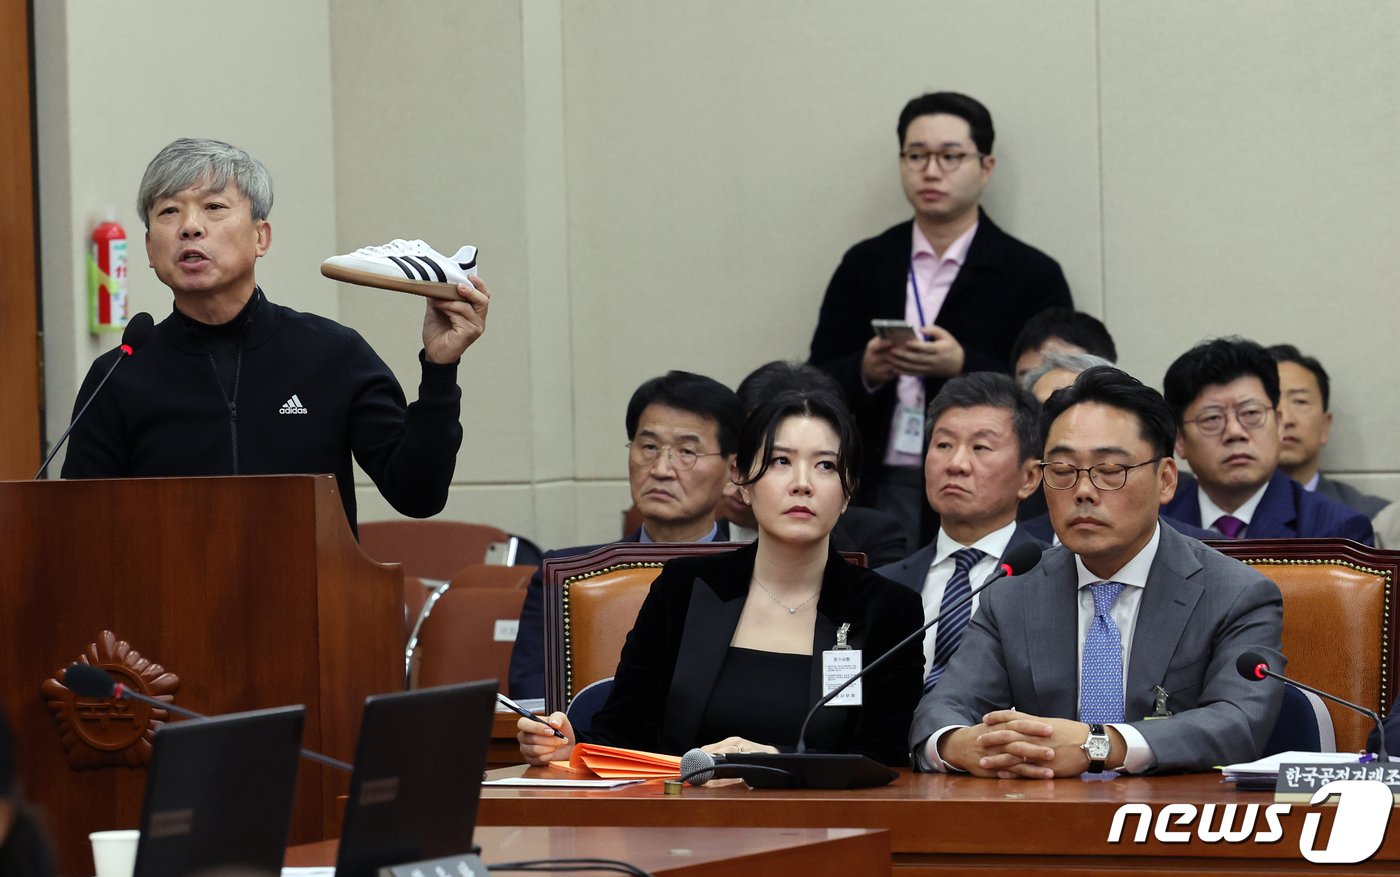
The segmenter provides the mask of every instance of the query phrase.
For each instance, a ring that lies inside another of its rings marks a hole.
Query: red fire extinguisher
[[[109,214],[108,219],[96,227],[92,235],[88,263],[89,312],[91,332],[121,331],[126,325],[128,318],[127,285],[127,239],[122,226],[115,221],[115,215]]]

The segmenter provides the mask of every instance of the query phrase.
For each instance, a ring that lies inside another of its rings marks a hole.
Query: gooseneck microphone
[[[140,312],[129,320],[123,334],[118,356],[81,408],[74,416],[65,430],[56,442],[42,463],[32,480],[39,480],[80,419],[117,367],[144,345],[154,330],[154,320],[148,312]]]
[[[733,777],[751,775],[755,773],[768,773],[788,778],[793,777],[793,771],[760,764],[729,762],[726,755],[713,755],[699,748],[695,748],[688,751],[683,755],[679,766],[680,780],[694,786],[704,785],[718,776]]]
[[[1002,578],[1023,574],[1036,566],[1042,557],[1044,549],[1038,543],[1028,542],[1017,546],[1009,551],[997,568],[981,585],[972,589],[955,603],[942,609],[932,619],[817,701],[806,716],[800,730],[796,750],[799,754],[805,752],[805,735],[808,725],[818,710],[867,673],[881,664],[908,644],[921,637],[946,614],[961,608],[971,602],[972,598]]]
[[[1384,723],[1376,712],[1370,709],[1350,702],[1321,690],[1291,679],[1270,669],[1268,659],[1258,652],[1246,651],[1236,660],[1236,667],[1241,676],[1251,681],[1261,681],[1266,678],[1274,678],[1286,684],[1311,693],[1357,712],[1370,718],[1376,726],[1378,747],[1377,760],[1381,762],[1390,761],[1386,747]]]
[[[806,751],[805,736],[808,725],[819,710],[856,681],[924,634],[946,614],[959,610],[986,588],[1005,577],[1024,574],[1039,564],[1044,550],[1038,543],[1024,543],[1010,550],[994,573],[955,603],[942,609],[938,614],[816,702],[811,708],[802,723],[794,753],[774,755],[761,753],[738,753],[716,757],[699,749],[689,750],[681,759],[682,778],[693,785],[703,785],[716,776],[743,776],[750,785],[769,785],[812,788],[857,788],[883,784],[893,780],[894,773],[866,756],[844,753],[810,753]],[[782,782],[770,783],[764,773],[786,774]]]
[[[192,719],[207,719],[207,716],[149,696],[116,681],[112,675],[98,667],[89,664],[73,663],[65,670],[62,683],[79,696],[100,699],[110,698],[135,700]],[[352,765],[303,747],[300,751],[302,757],[349,773],[353,772]]]

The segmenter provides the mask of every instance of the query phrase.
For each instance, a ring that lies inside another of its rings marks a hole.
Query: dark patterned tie
[[[940,606],[941,618],[938,625],[931,668],[924,682],[924,693],[930,692],[934,688],[961,641],[962,635],[971,615],[972,605],[970,601],[956,609],[951,608],[970,593],[970,569],[986,555],[978,549],[964,548],[954,553],[955,571],[945,587]]]

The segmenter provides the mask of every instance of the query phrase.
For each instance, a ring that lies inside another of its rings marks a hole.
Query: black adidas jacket
[[[351,453],[394,508],[408,517],[429,517],[444,507],[462,435],[456,365],[436,365],[420,358],[423,371],[418,400],[409,406],[394,375],[357,332],[323,317],[302,313],[266,301],[257,289],[241,337],[233,394],[221,386],[209,346],[181,315],[174,312],[158,324],[146,344],[116,371],[73,431],[62,471],[63,478],[206,476],[238,474],[334,474],[352,530],[357,523]],[[74,412],[88,399],[119,353],[115,349],[96,359],[79,392]]]

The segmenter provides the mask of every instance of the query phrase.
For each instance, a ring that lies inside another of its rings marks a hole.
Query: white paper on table
[[[482,782],[483,787],[547,788],[564,789],[610,789],[644,782],[647,780],[633,779],[560,779],[517,777],[508,777]]]
[[[1245,777],[1261,777],[1276,776],[1283,764],[1354,764],[1360,761],[1360,754],[1352,752],[1316,752],[1288,751],[1271,755],[1254,761],[1229,765],[1221,768],[1226,779]]]

